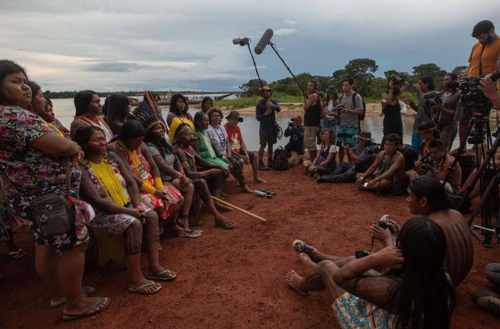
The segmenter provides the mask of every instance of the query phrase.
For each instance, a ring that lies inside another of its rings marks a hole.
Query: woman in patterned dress
[[[49,288],[52,297],[51,307],[64,306],[63,319],[70,320],[95,314],[107,308],[110,299],[101,297],[90,298],[82,294],[82,279],[84,271],[85,252],[88,240],[86,225],[92,218],[93,209],[89,205],[78,199],[81,177],[81,172],[75,164],[82,152],[79,146],[65,137],[38,116],[24,109],[30,105],[32,98],[27,76],[23,68],[9,60],[0,60],[0,173],[6,188],[7,202],[14,215],[30,228],[33,234],[36,246],[35,267],[38,274]],[[75,231],[60,235],[52,236],[44,236],[33,219],[30,203],[36,195],[66,191],[66,176],[68,165],[71,173],[68,201],[72,204],[75,215]]]
[[[132,292],[144,294],[152,294],[158,292],[162,287],[151,280],[173,280],[176,274],[170,270],[163,268],[159,263],[158,255],[159,233],[157,214],[149,208],[141,203],[139,189],[129,168],[116,154],[108,153],[105,134],[100,127],[89,126],[81,129],[77,136],[77,142],[85,152],[85,156],[80,165],[83,174],[81,196],[93,206],[96,212],[96,218],[89,224],[94,227],[104,227],[109,234],[123,235],[127,264],[131,277],[128,289]],[[141,269],[141,253],[143,244],[148,255],[149,265],[148,281],[143,275]]]

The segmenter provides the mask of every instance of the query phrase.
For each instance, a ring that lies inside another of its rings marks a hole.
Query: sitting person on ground
[[[207,96],[204,96],[201,103],[201,111],[205,112],[203,113],[208,113],[208,112],[212,107],[213,109],[213,100],[211,97]]]
[[[410,212],[414,215],[420,215],[427,216],[441,227],[445,234],[447,241],[447,248],[445,260],[445,265],[448,270],[454,285],[457,286],[468,274],[472,266],[474,258],[474,253],[471,234],[466,220],[461,213],[450,208],[451,204],[446,194],[442,183],[431,177],[419,177],[409,185],[407,201]],[[314,261],[329,260],[335,261],[338,267],[342,267],[355,257],[353,256],[336,256],[323,253],[311,246],[309,246],[299,240],[294,241],[294,249],[299,252],[306,252]],[[383,229],[377,225],[373,225],[370,229],[373,237],[388,246],[394,245],[394,236],[391,235],[391,229]],[[392,232],[396,234],[399,232],[399,226],[393,221],[387,221],[388,226],[392,228]]]
[[[317,178],[317,183],[329,182],[334,183],[356,182],[356,175],[361,172],[365,172],[372,164],[375,159],[374,148],[372,144],[371,132],[365,131],[357,134],[357,145],[353,148],[345,141],[340,144],[348,158],[349,162],[341,162],[336,168],[332,174],[328,175],[323,175]]]
[[[385,141],[384,150],[379,152],[373,163],[366,172],[357,174],[356,179],[357,177],[356,184],[361,188],[378,192],[379,193],[391,191],[393,183],[393,177],[404,169],[405,161],[404,157],[398,150],[400,139],[396,134],[390,134],[385,137]]]
[[[438,139],[433,139],[427,146],[428,151],[427,155],[423,157],[415,163],[415,167],[413,172],[410,172],[410,180],[414,180],[419,175],[424,175],[433,177],[443,182],[447,177],[447,184],[446,188],[449,193],[457,193],[460,188],[462,176],[460,164],[457,162],[454,170],[449,175],[448,172],[455,158],[451,155],[445,153],[445,146],[443,142]]]
[[[407,172],[415,167],[414,166],[415,162],[418,160],[419,156],[418,152],[413,148],[409,145],[403,144],[403,143],[400,137],[400,141],[398,148],[398,151],[402,153],[405,159],[405,164],[404,171]]]
[[[99,127],[89,126],[79,130],[76,141],[85,152],[85,156],[80,165],[83,174],[81,192],[82,198],[90,203],[96,211],[96,217],[89,225],[93,227],[103,227],[109,234],[123,235],[127,266],[131,277],[128,287],[129,291],[142,294],[152,294],[158,292],[162,286],[151,280],[169,281],[174,279],[176,274],[170,270],[166,269],[159,264],[159,238],[158,217],[156,213],[141,203],[139,189],[129,168],[119,157],[112,153],[108,154],[105,134]],[[141,269],[141,252],[144,245],[149,260],[147,280],[143,275]]]
[[[446,253],[447,239],[441,227],[425,216],[418,216],[408,220],[402,227],[395,244],[362,258],[352,259],[343,266],[338,266],[335,261],[325,260],[315,264],[305,252],[299,255],[301,262],[309,268],[309,272],[303,277],[292,270],[287,273],[286,280],[289,286],[301,294],[306,295],[311,291],[320,291],[326,289],[333,302],[333,310],[341,328],[449,328],[455,304],[455,289],[443,264]],[[384,275],[374,269],[383,268],[389,269]]]
[[[327,175],[332,174],[336,167],[336,159],[337,149],[335,145],[335,132],[331,129],[328,128],[321,131],[322,141],[320,146],[320,150],[313,162],[309,161],[304,161],[303,165],[306,169],[306,174],[310,176],[314,176],[316,178],[322,175]]]
[[[239,187],[240,185],[241,192],[254,193],[247,185],[243,171],[239,163],[235,163],[236,170],[234,170],[232,161],[227,158],[225,154],[221,153],[217,148],[213,147],[212,140],[208,131],[209,121],[208,116],[206,113],[199,111],[194,116],[194,124],[196,128],[196,133],[198,136],[198,141],[195,146],[195,151],[205,160],[229,169],[238,182]]]
[[[188,217],[193,202],[194,194],[194,186],[191,181],[187,178],[181,165],[174,151],[165,134],[166,130],[166,125],[161,115],[161,110],[150,94],[132,111],[131,115],[134,119],[142,123],[146,133],[144,140],[160,173],[164,185],[179,190],[182,194],[184,198],[184,203],[177,218],[177,225],[184,230],[176,232],[177,236],[189,238],[193,238],[201,236],[202,231],[190,229]]]
[[[304,127],[302,124],[302,119],[299,115],[295,117],[293,117],[284,132],[284,136],[290,138],[288,143],[284,147],[287,153],[288,157],[288,161],[291,166],[297,165],[303,161],[304,149]]]
[[[102,116],[103,115],[101,101],[99,95],[93,91],[89,90],[84,90],[77,93],[74,98],[74,103],[76,111],[75,114],[75,118],[70,126],[70,135],[72,140],[75,140],[76,133],[81,128],[89,126],[96,126],[101,128],[105,133],[108,144],[112,140],[114,136],[112,131]]]
[[[201,199],[207,204],[209,209],[215,220],[215,226],[225,229],[232,229],[236,226],[235,222],[224,217],[219,211],[226,211],[231,209],[214,202],[211,193],[216,197],[220,197],[220,190],[223,179],[226,174],[227,168],[221,167],[203,160],[193,149],[192,144],[195,137],[193,130],[186,124],[180,124],[174,133],[174,150],[180,161],[186,174],[192,181],[196,190],[199,194]],[[199,171],[200,166],[206,169],[203,171]]]
[[[471,296],[474,302],[479,306],[497,315],[500,315],[500,295],[492,291],[488,290],[481,290],[474,292]],[[487,278],[493,285],[497,291],[500,291],[500,263],[491,263],[486,265],[485,272]]]
[[[175,233],[181,234],[185,230],[177,224],[178,211],[182,208],[184,200],[181,194],[177,189],[168,186],[164,186],[157,166],[146,144],[143,142],[146,132],[141,123],[135,120],[129,120],[123,125],[117,141],[109,145],[110,150],[120,156],[125,163],[128,164],[141,191],[141,202],[157,212],[160,220],[160,234],[163,233],[163,229],[167,223]]]
[[[427,123],[419,126],[417,133],[422,135],[423,141],[420,147],[419,157],[423,157],[426,153],[428,151],[428,147],[429,143],[436,139],[439,139],[439,131],[435,123],[433,122],[429,122]]]
[[[170,143],[173,143],[174,139],[174,132],[181,123],[185,123],[189,125],[194,132],[194,128],[195,130],[193,119],[189,111],[189,103],[187,98],[181,94],[178,93],[171,96],[169,112],[167,116],[167,124],[169,128],[168,135]]]
[[[227,133],[230,145],[231,151],[231,156],[241,164],[241,166],[251,164],[253,175],[253,179],[255,183],[265,183],[266,181],[259,177],[258,172],[258,167],[259,159],[258,154],[255,154],[255,152],[248,151],[247,147],[243,139],[242,133],[238,125],[243,119],[238,112],[233,110],[226,117],[227,122],[224,126]]]

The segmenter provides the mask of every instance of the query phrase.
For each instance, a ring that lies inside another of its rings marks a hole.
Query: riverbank
[[[303,112],[303,107],[301,103],[280,103],[281,111],[283,113],[294,113]],[[380,103],[367,103],[366,106],[366,116],[380,116],[382,109]],[[251,106],[253,107],[247,107],[236,110],[240,113],[255,113],[255,106]],[[224,113],[228,112],[233,109],[231,106],[222,106],[218,108],[220,108]]]
[[[277,193],[271,200],[240,192],[232,177],[222,187],[228,195],[226,201],[243,209],[252,208],[250,212],[268,219],[263,222],[237,211],[224,214],[236,222],[238,227],[231,231],[215,228],[212,216],[203,214],[203,236],[195,239],[169,238],[161,240],[160,262],[179,274],[173,282],[163,283],[163,289],[153,296],[143,296],[127,292],[128,272],[111,265],[100,267],[88,260],[83,282],[97,289],[96,296],[108,296],[111,300],[111,306],[100,315],[67,323],[61,322],[62,309],[48,309],[50,296],[34,269],[34,244],[29,230],[20,225],[14,234],[16,243],[28,252],[27,256],[16,260],[0,254],[0,273],[7,278],[0,286],[0,328],[70,328],[74,329],[113,328],[145,329],[150,328],[288,328],[293,329],[316,328],[339,328],[331,308],[331,302],[325,292],[316,292],[304,297],[288,287],[285,278],[287,271],[293,269],[302,275],[307,271],[290,245],[296,239],[301,239],[325,252],[340,255],[352,255],[356,250],[371,249],[370,225],[386,213],[400,223],[411,216],[404,196],[386,197],[363,191],[358,191],[354,184],[319,185],[304,173],[301,166],[282,172],[272,171],[259,173],[261,178],[267,180],[266,184],[248,184],[253,189],[265,188]],[[481,328],[498,328],[498,317],[478,308],[469,297],[477,289],[492,288],[484,274],[485,264],[500,260],[500,246],[494,241],[494,249],[485,248],[474,238],[475,255],[473,268],[457,289],[457,301],[451,327],[458,329]],[[246,181],[252,182],[251,170],[245,166]],[[376,243],[374,251],[382,246]],[[478,217],[474,223],[481,223]]]

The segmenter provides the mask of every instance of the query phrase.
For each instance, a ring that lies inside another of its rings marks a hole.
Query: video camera
[[[392,76],[389,80],[393,82],[393,86],[398,86],[402,85],[405,81],[404,79],[396,76]]]
[[[481,80],[486,76],[482,76],[478,77],[465,77],[461,79],[457,80],[458,85],[458,89],[460,89],[461,93],[460,99],[462,104],[473,107],[476,111],[484,113],[491,108],[491,102],[483,93],[479,88],[477,87],[481,85]],[[500,77],[500,72],[496,71],[488,77],[495,83]]]
[[[422,163],[420,168],[423,170],[428,170],[432,164],[432,161],[429,156],[429,152],[427,152],[422,156],[421,163]]]

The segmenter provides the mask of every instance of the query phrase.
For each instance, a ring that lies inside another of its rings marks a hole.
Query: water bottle
[[[255,194],[262,197],[272,198],[272,195],[270,195],[264,192],[258,190],[254,190],[254,194]]]

